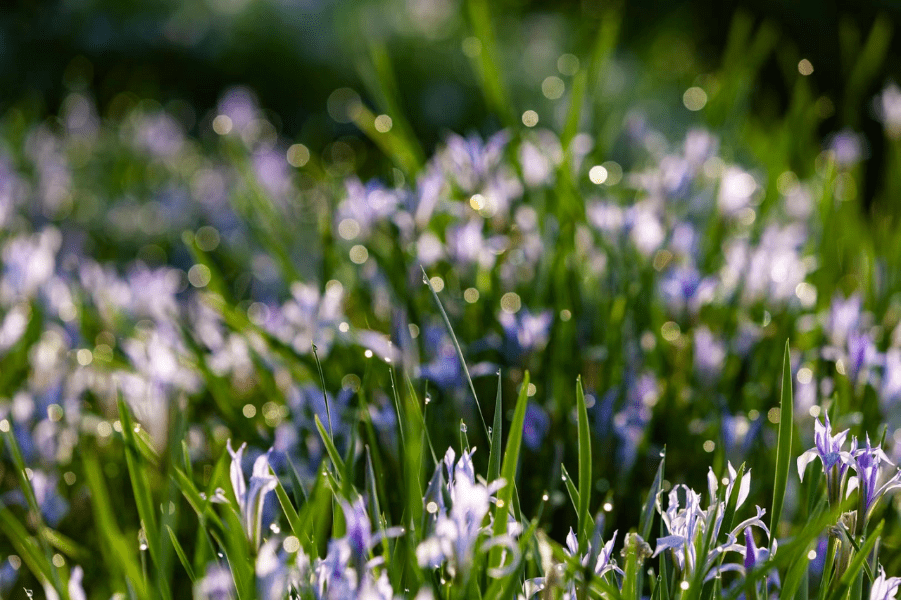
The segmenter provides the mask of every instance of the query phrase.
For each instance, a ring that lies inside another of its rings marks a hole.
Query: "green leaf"
[[[665,466],[665,460],[666,448],[664,447],[660,463],[653,483],[649,491],[644,504],[640,518],[638,531],[643,540],[648,541],[650,538],[657,496],[661,490]]]
[[[580,504],[580,495],[578,490],[575,485],[573,478],[571,477],[566,469],[565,465],[561,464],[562,477],[568,492],[575,511],[578,517],[578,515]]]
[[[336,470],[339,474],[343,474],[345,470],[345,465],[343,460],[337,450],[331,437],[328,433],[317,415],[314,418],[317,429],[322,439],[328,454]]]
[[[580,375],[577,379],[576,391],[578,418],[578,439],[579,499],[578,518],[580,555],[586,555],[591,536],[592,528],[589,522],[589,509],[592,485],[591,466],[591,442],[586,403]]]
[[[105,483],[105,479],[98,460],[92,451],[83,451],[81,457],[84,474],[90,495],[96,529],[101,538],[101,553],[105,564],[118,574],[119,585],[126,586],[126,581],[130,580],[132,586],[136,587],[137,596],[143,598],[151,596],[145,589],[143,576],[137,558],[135,541],[126,539],[118,525]]]
[[[476,406],[483,425],[486,436],[490,439],[488,432],[487,424],[484,417],[464,356],[447,314],[437,294],[432,285],[424,268],[421,267],[424,282],[428,287],[439,309],[446,327],[450,335],[456,350],[472,394],[475,400]]]
[[[298,514],[291,501],[281,482],[277,478],[276,490],[276,495],[288,521],[293,533],[300,539],[304,534]]]
[[[798,590],[807,571],[810,560],[807,554],[816,547],[812,542],[807,548],[805,552],[797,554],[788,570],[780,592],[780,598],[785,599],[791,599],[795,598],[795,594]]]
[[[191,565],[172,528],[167,525],[167,530],[173,547],[181,563],[189,577],[192,583],[196,583],[196,579]]]
[[[205,522],[207,520],[211,521],[213,525],[222,530],[224,527],[219,517],[211,508],[211,503],[209,498],[204,499],[193,483],[186,474],[177,468],[173,468],[171,477],[201,521]]]
[[[491,434],[488,474],[487,482],[493,482],[499,477],[501,465],[502,425],[502,380],[500,372],[498,374],[498,383],[495,412]]]
[[[13,462],[18,480],[29,510],[37,521],[39,528],[44,528],[44,523],[40,507],[30,480],[27,474],[24,460],[12,427],[10,427],[4,434]],[[49,572],[47,578],[57,592],[63,596],[67,596],[67,589],[57,568],[52,562],[52,552],[49,545],[45,539],[40,538],[38,542],[40,548],[43,552],[44,559],[49,567]],[[13,517],[10,512],[9,517]]]
[[[156,566],[157,584],[163,597],[171,597],[170,586],[165,571],[162,567],[162,547],[150,485],[149,477],[146,469],[144,456],[139,450],[139,444],[135,436],[134,425],[130,412],[125,403],[120,392],[118,400],[118,406],[125,448],[126,461],[129,475],[138,511],[152,560]]]
[[[774,542],[777,536],[779,521],[781,517],[788,476],[792,460],[793,410],[792,379],[789,349],[789,344],[787,339],[785,346],[783,369],[780,417],[777,447],[775,475],[773,489],[772,513],[770,523],[771,538]]]
[[[503,459],[501,471],[501,476],[505,482],[503,487],[497,493],[497,502],[495,510],[493,536],[503,536],[507,531],[507,514],[512,502],[516,474],[520,452],[528,397],[529,371],[526,370],[519,394]],[[496,567],[500,565],[502,550],[496,547],[491,550],[488,567]]]
[[[26,529],[8,508],[0,503],[0,528],[34,575],[40,581],[49,583],[53,581],[53,565],[42,552],[35,538],[29,535]],[[62,596],[66,597],[66,591],[61,585],[57,592],[62,592]]]

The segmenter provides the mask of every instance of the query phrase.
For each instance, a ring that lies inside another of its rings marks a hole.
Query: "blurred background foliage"
[[[448,131],[489,133],[499,126],[497,114],[484,102],[476,77],[459,43],[471,33],[463,0],[369,0],[349,2],[306,0],[73,1],[8,1],[0,10],[0,100],[4,107],[16,106],[39,116],[57,115],[70,92],[90,90],[103,116],[119,117],[138,99],[154,98],[181,118],[190,133],[196,134],[224,89],[237,84],[252,88],[280,131],[319,151],[341,136],[361,136],[355,125],[338,123],[328,117],[327,98],[336,88],[351,87],[378,102],[377,63],[389,59],[404,113],[428,153]],[[761,121],[773,123],[791,112],[798,60],[806,57],[814,67],[807,92],[820,100],[816,131],[822,135],[851,127],[870,135],[872,159],[882,156],[880,125],[873,114],[871,99],[900,68],[896,61],[880,59],[901,52],[901,38],[890,35],[901,14],[901,5],[887,0],[858,2],[773,0],[744,2],[644,0],[625,2],[558,2],[503,0],[489,3],[499,42],[500,67],[520,110],[548,103],[540,87],[547,75],[558,75],[558,58],[566,53],[581,57],[588,55],[604,13],[618,13],[619,27],[615,66],[599,84],[601,94],[641,102],[653,120],[679,128],[687,116],[678,101],[684,88],[713,79],[728,55],[731,35],[737,64],[752,59],[734,36],[758,32],[762,44],[759,69],[748,69],[751,110]],[[883,184],[883,161],[873,159],[861,199],[869,209]],[[361,157],[363,173],[378,172],[382,157],[370,152]],[[859,57],[868,51],[867,64],[859,65]]]

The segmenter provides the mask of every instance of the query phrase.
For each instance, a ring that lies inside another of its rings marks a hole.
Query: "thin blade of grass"
[[[571,477],[566,469],[565,465],[561,464],[562,477],[568,492],[575,511],[578,517],[580,505],[580,495],[578,490],[575,485],[573,478]]]
[[[489,458],[488,477],[488,482],[493,482],[499,477],[501,465],[502,425],[502,378],[499,370],[498,372],[498,384],[495,411],[491,433],[491,442]]]
[[[93,452],[83,452],[81,458],[84,475],[87,482],[95,523],[102,542],[101,553],[106,563],[118,572],[123,586],[127,579],[137,588],[136,592],[138,597],[145,598],[149,595],[144,589],[141,571],[135,553],[135,548],[127,542],[117,523],[104,480],[99,462]]]
[[[788,340],[786,340],[783,366],[782,389],[780,415],[773,494],[772,513],[770,523],[770,529],[772,541],[776,541],[779,522],[781,517],[788,476],[792,460],[793,410],[792,379]]]
[[[512,502],[516,474],[520,452],[528,397],[528,388],[530,376],[526,369],[518,398],[503,459],[501,471],[501,476],[505,483],[503,487],[498,491],[495,512],[493,537],[504,535],[507,531],[507,521],[508,511]],[[491,550],[488,567],[497,567],[501,563],[502,549],[495,547]]]
[[[299,516],[281,482],[278,479],[275,490],[277,497],[285,515],[294,534],[299,538],[303,535],[302,525],[300,522]]]
[[[666,453],[665,446],[661,455],[661,460],[653,483],[649,491],[644,504],[640,518],[638,531],[643,540],[649,541],[654,518],[656,498],[661,489],[665,467]]]
[[[345,470],[345,465],[343,460],[337,450],[331,437],[328,433],[317,415],[314,418],[317,429],[322,439],[328,454],[336,470],[339,474],[343,474]]]
[[[29,509],[40,528],[44,527],[44,522],[40,507],[30,480],[27,474],[24,459],[13,428],[9,428],[5,433],[5,439],[11,455],[19,483]],[[39,545],[49,566],[49,573],[48,578],[58,593],[64,596],[67,594],[60,572],[52,561],[52,552],[46,540],[38,538]]]
[[[167,525],[167,530],[173,547],[192,584],[196,583],[196,580],[193,569],[172,528]]]
[[[148,474],[143,464],[144,457],[140,450],[135,436],[134,427],[130,412],[125,403],[120,391],[118,401],[118,407],[124,442],[127,467],[139,515],[147,542],[151,557],[156,567],[157,581],[162,596],[167,598],[171,596],[169,583],[162,565],[162,548]]]
[[[51,562],[45,557],[35,538],[29,535],[26,529],[8,508],[0,503],[0,528],[37,579],[43,582],[51,583],[53,578]],[[63,597],[67,591],[62,590]]]
[[[432,285],[424,268],[421,266],[424,282],[428,287],[439,309],[446,327],[450,335],[456,350],[472,394],[475,400],[476,405],[487,438],[490,440],[488,429],[473,382],[471,377],[461,348],[442,303]]]

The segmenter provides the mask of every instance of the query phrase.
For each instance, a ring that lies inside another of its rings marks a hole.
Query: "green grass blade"
[[[161,595],[167,598],[171,596],[169,583],[162,565],[162,546],[148,474],[144,464],[145,460],[135,436],[134,425],[130,413],[120,393],[118,400],[118,406],[125,446],[126,463],[139,515],[146,538],[151,557],[156,566],[157,580]]]
[[[656,498],[662,486],[665,467],[666,453],[665,446],[662,452],[661,459],[654,481],[649,491],[645,501],[639,523],[638,531],[643,540],[649,541],[654,518]]]
[[[577,379],[576,390],[578,418],[578,438],[579,500],[578,519],[580,550],[580,554],[584,555],[587,551],[590,541],[592,528],[589,522],[589,510],[592,484],[591,453],[591,437],[587,413],[587,408],[581,380],[581,375]]]
[[[167,530],[173,547],[192,584],[197,582],[194,572],[188,559],[176,536],[175,532],[167,525]]]
[[[405,380],[407,384],[407,388],[411,401],[409,404],[415,413],[418,420],[421,425],[423,435],[428,446],[432,459],[433,465],[437,465],[438,461],[428,429],[426,422],[426,418],[425,405],[421,408],[412,382],[409,376],[405,374]]]
[[[500,372],[498,374],[498,384],[495,411],[491,433],[491,443],[489,459],[488,476],[488,482],[493,482],[499,477],[501,465],[502,425],[502,378]]]
[[[318,416],[314,416],[316,426],[325,446],[327,452],[336,470],[339,474],[343,474],[345,470],[345,465],[343,460],[337,450],[331,437],[328,433]]]
[[[53,565],[42,552],[36,539],[28,534],[27,530],[8,508],[0,504],[0,528],[37,579],[49,583],[53,581]],[[56,591],[61,592],[66,596],[66,589]]]
[[[781,517],[788,476],[792,461],[793,409],[792,380],[789,349],[789,344],[786,340],[783,367],[782,390],[779,428],[777,445],[776,464],[773,492],[773,499],[770,526],[772,540],[775,541],[777,537],[779,521]]]
[[[4,434],[13,462],[19,483],[29,509],[40,529],[44,527],[44,523],[40,507],[30,480],[27,474],[24,459],[15,436],[14,428],[10,427]],[[67,596],[67,590],[58,569],[52,562],[52,552],[46,540],[40,537],[37,542],[44,554],[44,558],[49,566],[49,581],[60,595]]]
[[[293,533],[300,539],[303,535],[303,529],[298,514],[279,479],[276,485],[276,495],[288,521]]]
[[[209,498],[204,499],[191,480],[180,469],[174,468],[171,477],[181,491],[183,495],[197,515],[200,520],[204,521],[209,520],[213,525],[221,530],[225,527],[216,513],[211,508],[211,503]]]
[[[479,400],[462,351],[447,314],[437,294],[432,285],[424,268],[421,267],[424,282],[428,287],[439,309],[446,327],[450,335],[456,350],[472,394],[475,400],[476,405],[487,438],[490,440],[487,424],[484,417]]]
[[[797,554],[794,561],[788,570],[780,592],[780,598],[785,599],[791,599],[795,598],[795,594],[798,590],[807,571],[810,560],[807,554],[815,547],[812,542],[804,553]]]
[[[578,490],[575,485],[573,478],[571,477],[566,469],[565,465],[561,464],[561,470],[563,479],[575,511],[577,516],[580,508],[580,495]]]
[[[502,464],[501,475],[505,482],[504,486],[497,493],[497,501],[494,520],[494,536],[501,536],[507,532],[507,513],[511,505],[514,491],[516,473],[519,459],[528,397],[528,388],[530,376],[527,369],[524,376],[513,417]],[[500,565],[502,550],[496,547],[491,550],[488,566],[493,568]]]
[[[126,586],[126,579],[131,581],[132,586],[137,587],[137,597],[145,598],[149,596],[145,590],[143,578],[136,554],[136,546],[133,541],[126,540],[117,523],[99,462],[93,452],[83,452],[81,457],[84,475],[88,486],[95,523],[101,538],[101,553],[106,564],[119,574],[122,586]]]

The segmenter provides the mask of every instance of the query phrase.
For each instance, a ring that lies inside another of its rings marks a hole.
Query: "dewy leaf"
[[[775,541],[777,537],[778,526],[783,506],[791,460],[793,425],[793,408],[792,379],[789,350],[789,344],[787,339],[784,352],[782,387],[780,415],[773,494],[772,512],[770,524],[771,540]]]

